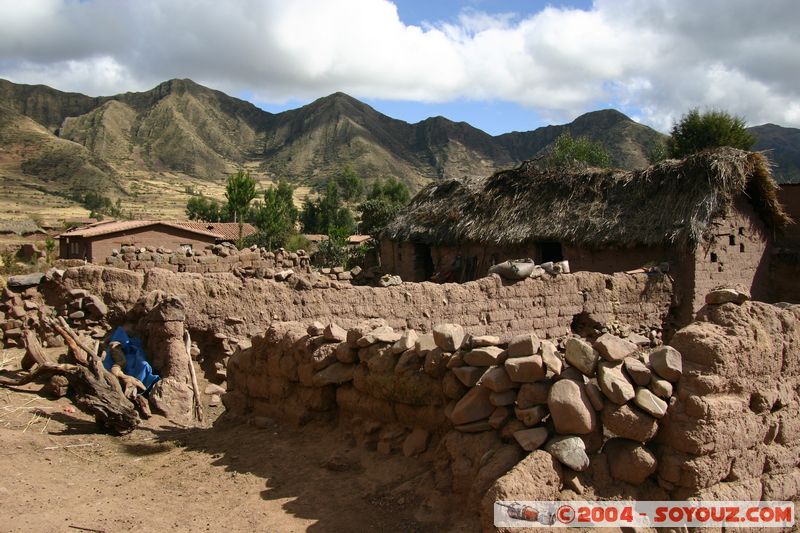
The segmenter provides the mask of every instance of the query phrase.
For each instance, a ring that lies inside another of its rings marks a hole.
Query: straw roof
[[[735,197],[743,193],[770,227],[777,230],[791,221],[778,202],[769,163],[763,154],[727,148],[698,153],[683,160],[668,160],[639,171],[588,168],[580,169],[544,169],[529,160],[516,169],[501,171],[487,178],[439,181],[424,188],[387,228],[383,235],[394,241],[412,241],[435,245],[478,243],[504,246],[536,241],[557,241],[590,248],[649,246],[697,243],[708,234],[713,220],[729,212]]]
[[[25,220],[0,220],[0,234],[15,234],[21,236],[25,236],[37,233],[46,233],[43,229],[38,226],[36,222],[27,219]]]

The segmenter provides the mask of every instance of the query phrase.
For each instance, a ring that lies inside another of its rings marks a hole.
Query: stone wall
[[[299,272],[310,272],[310,259],[304,251],[292,252],[281,250],[273,252],[256,246],[240,250],[226,243],[218,245],[209,245],[199,250],[175,251],[167,248],[123,246],[114,250],[103,262],[108,266],[136,271],[145,271],[155,267],[174,272],[205,273],[221,273],[241,270],[243,274],[264,278],[272,278],[277,271],[285,269],[292,269]]]
[[[478,502],[493,481],[515,465],[527,453],[543,447],[565,466],[577,472],[589,471],[590,461],[604,447],[614,458],[613,478],[639,485],[656,471],[656,456],[644,444],[655,436],[674,392],[672,385],[681,375],[680,354],[665,346],[651,351],[649,339],[636,335],[623,338],[605,332],[592,344],[573,335],[554,343],[527,333],[504,342],[497,336],[471,336],[458,324],[437,324],[429,334],[418,334],[415,330],[395,331],[381,320],[370,320],[346,331],[335,324],[276,323],[231,358],[228,368],[228,392],[222,399],[233,414],[275,417],[301,425],[317,415],[328,419],[336,415],[359,443],[384,453],[401,452],[408,456],[424,454],[429,447],[435,451],[439,483]],[[493,460],[480,463],[488,450]]]
[[[496,275],[463,284],[409,283],[383,288],[354,286],[331,281],[318,286],[299,276],[292,276],[285,280],[242,278],[229,274],[206,274],[178,273],[156,268],[143,273],[111,268],[88,265],[65,270],[62,280],[50,287],[50,298],[57,300],[60,292],[80,288],[102,297],[112,311],[130,309],[141,296],[155,290],[179,296],[186,304],[187,326],[199,343],[205,335],[216,333],[245,338],[263,333],[272,321],[335,321],[344,327],[353,326],[367,318],[384,318],[391,327],[429,331],[435,323],[454,322],[462,324],[475,334],[496,334],[505,336],[533,331],[543,338],[554,338],[569,334],[574,323],[604,325],[615,322],[640,326],[645,330],[660,330],[668,319],[672,297],[670,280],[666,276],[617,274],[607,275],[586,272],[524,280],[507,285]]]
[[[436,324],[432,334],[395,330],[376,319],[346,330],[334,324],[276,323],[231,358],[225,406],[234,414],[280,418],[300,425],[315,417],[337,418],[358,443],[385,453],[401,453],[430,461],[438,489],[463,495],[473,509],[480,503],[484,527],[491,523],[492,503],[497,499],[537,500],[606,499],[680,500],[692,497],[721,500],[792,500],[800,493],[800,307],[783,308],[756,302],[742,303],[738,293],[719,290],[696,322],[678,332],[668,347],[633,334],[625,338],[607,333],[543,340],[529,333],[503,340],[497,336],[476,335],[456,324]]]

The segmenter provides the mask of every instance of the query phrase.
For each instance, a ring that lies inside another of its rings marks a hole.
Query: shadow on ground
[[[314,522],[306,530],[320,532],[367,530],[415,532],[449,530],[446,510],[452,502],[448,498],[434,495],[431,466],[420,460],[405,458],[401,454],[385,455],[359,447],[333,422],[313,422],[299,429],[273,422],[259,428],[223,416],[210,428],[191,429],[172,427],[151,430],[155,438],[152,444],[124,443],[128,453],[139,456],[160,452],[164,447],[173,445],[188,451],[202,452],[210,456],[212,465],[234,474],[252,474],[264,480],[265,487],[259,496],[264,500],[286,500],[280,505],[287,514]],[[459,531],[469,530],[472,523],[460,521]]]

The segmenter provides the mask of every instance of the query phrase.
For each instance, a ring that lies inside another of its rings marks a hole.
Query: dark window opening
[[[539,246],[541,254],[541,262],[556,262],[564,260],[562,246],[560,242],[541,242]]]
[[[736,242],[736,240],[735,235],[731,234],[730,236],[729,234],[729,245],[734,246],[735,246]]]
[[[717,254],[715,253],[711,253],[710,256],[710,260],[712,263],[716,263],[718,260]]]
[[[423,280],[429,280],[435,272],[430,246],[419,243],[414,243],[414,270],[420,275]]]
[[[739,250],[741,253],[745,252],[745,247],[744,243],[740,243],[739,246]]]
[[[738,234],[743,236],[744,234],[744,227],[739,227],[738,232]]]

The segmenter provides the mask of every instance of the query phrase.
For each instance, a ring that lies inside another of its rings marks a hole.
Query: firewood
[[[93,414],[100,425],[114,432],[122,434],[132,431],[141,422],[132,402],[124,394],[118,378],[114,376],[102,366],[102,357],[98,354],[99,342],[92,347],[81,346],[75,338],[66,331],[72,331],[63,328],[64,334],[60,333],[68,343],[73,342],[75,346],[70,345],[75,354],[83,352],[86,356],[85,362],[78,361],[79,364],[57,364],[48,360],[40,343],[34,334],[26,335],[25,340],[31,357],[37,360],[37,367],[31,372],[17,380],[0,378],[0,385],[22,385],[33,381],[42,375],[57,374],[64,375],[75,394],[74,400],[77,406],[87,413]]]
[[[30,370],[35,364],[42,365],[50,361],[47,355],[38,343],[31,342],[31,338],[35,340],[35,334],[30,330],[25,330],[23,338],[26,348],[26,352],[21,361],[20,365],[23,370]]]
[[[189,369],[193,391],[194,411],[194,417],[201,422],[203,421],[203,413],[202,406],[196,374],[191,355],[191,339],[188,331],[184,331],[184,337],[186,350],[188,358]]]

